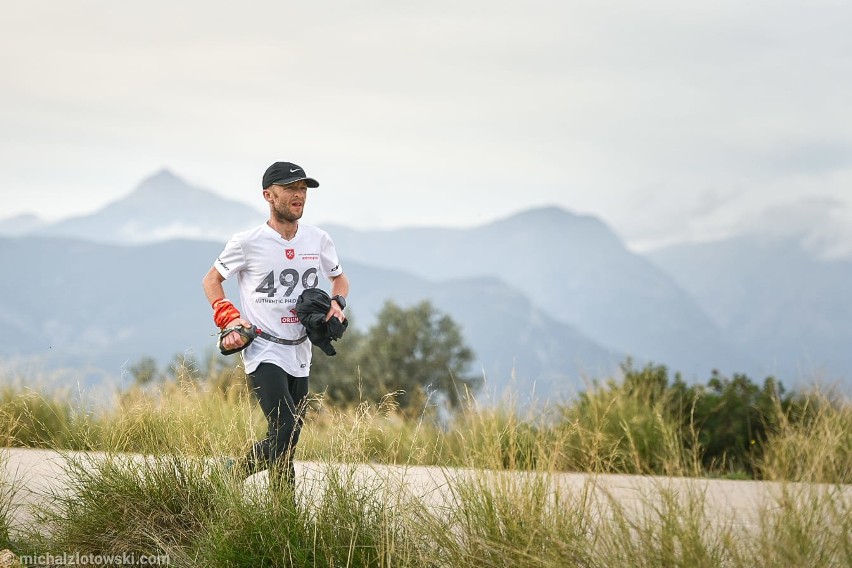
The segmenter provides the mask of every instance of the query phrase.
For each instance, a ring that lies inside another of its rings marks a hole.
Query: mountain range
[[[75,367],[86,370],[90,379],[120,376],[142,356],[153,355],[162,366],[179,352],[205,356],[214,345],[211,311],[201,291],[200,280],[222,248],[221,243],[185,240],[130,246],[45,237],[0,238],[0,264],[15,269],[0,281],[0,343],[7,367],[48,369]],[[570,392],[576,385],[576,369],[598,372],[611,370],[622,357],[591,341],[572,327],[533,307],[523,295],[493,278],[458,279],[437,284],[403,272],[378,268],[351,261],[346,266],[347,275],[358,285],[349,296],[354,321],[368,325],[388,298],[404,306],[428,299],[460,324],[467,342],[478,355],[476,370],[483,373],[491,386],[500,391],[515,374],[525,389],[535,386],[538,393]],[[477,299],[488,299],[488,313],[481,313]],[[232,282],[225,282],[229,297],[238,297]]]
[[[77,216],[47,224],[35,224],[33,230],[21,234],[61,237],[69,237],[98,242],[134,244],[158,242],[174,238],[187,238],[201,240],[219,240],[226,239],[235,232],[257,223],[261,211],[242,203],[217,196],[208,190],[188,184],[168,170],[162,170],[142,181],[133,192],[90,214]]]
[[[755,373],[779,375],[804,380],[815,378],[827,383],[848,383],[852,364],[852,297],[847,290],[852,277],[852,260],[826,258],[816,252],[805,237],[791,236],[768,238],[764,235],[747,234],[716,242],[672,246],[652,252],[648,256],[670,274],[680,286],[692,295],[723,333],[748,353],[759,366]]]
[[[498,389],[512,381],[520,391],[568,395],[588,379],[610,375],[625,358],[662,363],[692,379],[703,379],[715,368],[725,373],[774,374],[786,382],[819,377],[843,381],[852,359],[844,349],[852,335],[852,305],[844,291],[852,271],[852,262],[821,258],[795,238],[754,235],[705,244],[685,244],[644,254],[633,253],[602,220],[556,208],[538,208],[468,229],[428,228],[366,231],[327,225],[354,286],[349,301],[356,325],[368,327],[386,299],[406,306],[426,298],[457,321],[477,357],[475,371],[484,373],[490,385]],[[143,181],[133,192],[92,214],[46,224],[33,217],[0,220],[0,247],[0,263],[9,269],[0,281],[0,350],[7,368],[37,362],[46,368],[79,367],[114,376],[145,354],[165,361],[177,352],[208,350],[213,343],[209,309],[200,290],[200,280],[231,233],[265,221],[264,212],[190,185],[165,169]]]
[[[628,250],[616,235],[598,219],[578,215],[556,208],[543,208],[528,211],[479,227],[468,229],[408,229],[388,231],[357,231],[340,227],[329,227],[342,257],[384,266],[393,266],[431,280],[492,276],[527,296],[535,307],[563,322],[569,323],[598,343],[640,359],[663,361],[690,374],[699,373],[723,362],[739,365],[744,363],[733,343],[729,342],[696,302],[667,275],[649,260]],[[482,309],[488,309],[487,300],[481,299]]]

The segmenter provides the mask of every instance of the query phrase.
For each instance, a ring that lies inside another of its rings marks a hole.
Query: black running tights
[[[253,469],[260,471],[269,467],[270,475],[283,476],[291,485],[295,478],[293,461],[293,453],[298,441],[305,411],[305,399],[308,392],[308,377],[294,377],[273,363],[261,363],[253,373],[248,374],[248,386],[255,395],[266,419],[268,426],[266,438],[255,443],[248,457]]]

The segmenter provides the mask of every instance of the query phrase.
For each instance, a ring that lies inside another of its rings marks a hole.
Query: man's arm
[[[202,281],[204,292],[211,306],[218,300],[225,298],[223,285],[224,279],[215,267],[212,267],[204,277]],[[245,342],[244,338],[236,332],[232,332],[223,339],[223,346],[228,349],[235,349],[242,346]],[[236,318],[223,327],[231,327],[237,325],[241,325],[245,327],[252,325],[247,321],[241,318]]]
[[[225,297],[224,289],[222,285],[224,279],[215,267],[211,267],[208,273],[204,277],[202,282],[204,291],[210,305],[212,305],[217,300]]]
[[[350,287],[348,279],[345,274],[341,274],[330,278],[332,286],[331,296],[341,295],[345,298],[348,296]],[[345,319],[345,315],[343,314],[343,310],[336,301],[332,300],[331,304],[331,308],[327,314],[325,320],[327,321],[332,317],[337,317],[342,323]]]

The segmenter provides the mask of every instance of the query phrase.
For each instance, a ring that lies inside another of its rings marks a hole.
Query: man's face
[[[301,180],[285,185],[272,185],[264,191],[264,197],[270,204],[270,210],[277,220],[283,222],[294,222],[298,220],[302,217],[307,193],[307,186],[305,180]]]

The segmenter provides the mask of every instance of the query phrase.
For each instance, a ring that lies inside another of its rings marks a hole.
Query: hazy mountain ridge
[[[0,264],[17,268],[0,281],[0,347],[4,362],[37,362],[45,369],[74,366],[117,377],[142,356],[153,355],[164,365],[174,354],[187,351],[201,356],[213,348],[211,311],[203,296],[200,280],[222,248],[222,243],[186,240],[131,246],[42,237],[0,238]],[[436,285],[413,275],[348,262],[345,269],[355,284],[349,300],[355,323],[364,328],[371,323],[387,298],[405,306],[427,299],[456,319],[477,356],[474,372],[484,372],[492,388],[504,387],[515,372],[519,388],[529,391],[536,382],[540,393],[567,393],[581,384],[579,370],[611,371],[621,358],[593,342],[567,324],[563,324],[534,309],[516,310],[526,299],[497,280],[481,281],[458,280]],[[493,300],[485,317],[472,298],[485,294]],[[230,298],[239,297],[233,282],[225,283]]]
[[[47,223],[35,214],[27,213],[5,218],[0,220],[0,236],[16,236],[26,234],[35,231]]]
[[[617,236],[597,218],[573,214],[555,207],[527,211],[497,222],[470,229],[411,229],[396,231],[361,232],[327,226],[339,247],[344,264],[353,261],[410,273],[435,282],[456,279],[495,277],[531,300],[530,307],[520,301],[515,309],[526,310],[534,307],[610,351],[629,354],[637,358],[663,361],[691,373],[702,373],[720,361],[731,361],[733,348],[725,343],[712,323],[670,279],[644,259],[628,251]],[[51,224],[34,234],[80,238],[115,243],[135,243],[155,241],[176,235],[209,240],[211,226],[220,233],[213,240],[224,241],[234,232],[262,221],[264,216],[244,205],[225,200],[208,191],[195,188],[164,170],[144,180],[133,193],[92,214]],[[474,305],[485,315],[490,307],[484,301]],[[394,289],[379,288],[385,296],[394,294]]]
[[[814,378],[847,381],[852,364],[852,355],[848,347],[852,342],[852,296],[847,292],[852,278],[852,260],[819,258],[806,236],[742,235],[715,242],[674,246],[652,252],[648,255],[688,290],[726,333],[761,361],[764,371],[807,381]]]
[[[557,208],[544,208],[527,211],[493,223],[469,229],[404,229],[388,231],[359,231],[337,226],[327,228],[333,234],[341,256],[382,266],[393,266],[433,280],[463,277],[494,276],[528,296],[536,307],[558,320],[572,325],[599,343],[641,359],[662,361],[688,373],[703,374],[716,366],[732,368],[747,366],[747,361],[702,311],[691,297],[677,286],[668,275],[646,259],[629,251],[615,234],[601,221],[593,217],[576,215]]]
[[[425,228],[365,231],[326,225],[339,249],[345,269],[353,276],[352,308],[358,322],[367,325],[386,298],[405,305],[427,298],[459,322],[488,372],[502,377],[519,370],[525,380],[566,380],[583,373],[601,376],[624,356],[663,363],[701,379],[715,367],[725,372],[774,373],[783,378],[822,368],[842,375],[852,362],[845,354],[852,312],[845,289],[850,278],[850,263],[831,259],[815,249],[811,231],[797,236],[769,231],[705,245],[682,245],[642,255],[633,253],[602,220],[552,207],[528,210],[494,222],[467,229]],[[53,358],[78,361],[75,351],[113,349],[111,368],[126,344],[130,359],[147,353],[139,346],[170,355],[185,345],[213,345],[210,336],[199,342],[158,330],[148,317],[180,319],[179,325],[194,326],[210,317],[197,283],[232,232],[264,221],[264,213],[187,184],[166,170],[146,179],[134,192],[93,214],[50,224],[33,233],[63,237],[0,241],[5,266],[22,266],[3,281],[0,340],[8,340],[4,355],[24,357],[46,347],[45,336],[65,344],[73,339],[86,347]],[[213,225],[221,229],[213,242],[172,241],[141,247],[140,257],[123,247],[90,248],[92,243],[68,238],[139,244],[139,234],[158,240],[172,233],[202,238]],[[97,326],[78,327],[92,309],[113,306],[106,316],[117,318],[107,332]],[[151,298],[170,300],[175,295],[185,302],[161,313],[151,309]],[[151,250],[159,250],[168,269],[162,270]],[[87,282],[85,289],[63,288],[64,283]],[[67,257],[88,268],[83,273],[67,263]],[[166,338],[155,345],[145,333]],[[12,260],[11,246],[25,251]],[[140,313],[126,306],[133,303],[143,306]],[[125,287],[135,294],[123,297]]]
[[[93,213],[74,217],[36,228],[31,234],[42,236],[60,236],[112,243],[149,243],[178,238],[189,238],[201,240],[224,240],[237,231],[256,225],[264,220],[264,213],[243,203],[223,198],[207,190],[190,185],[167,170],[162,170],[143,181],[133,192]]]

